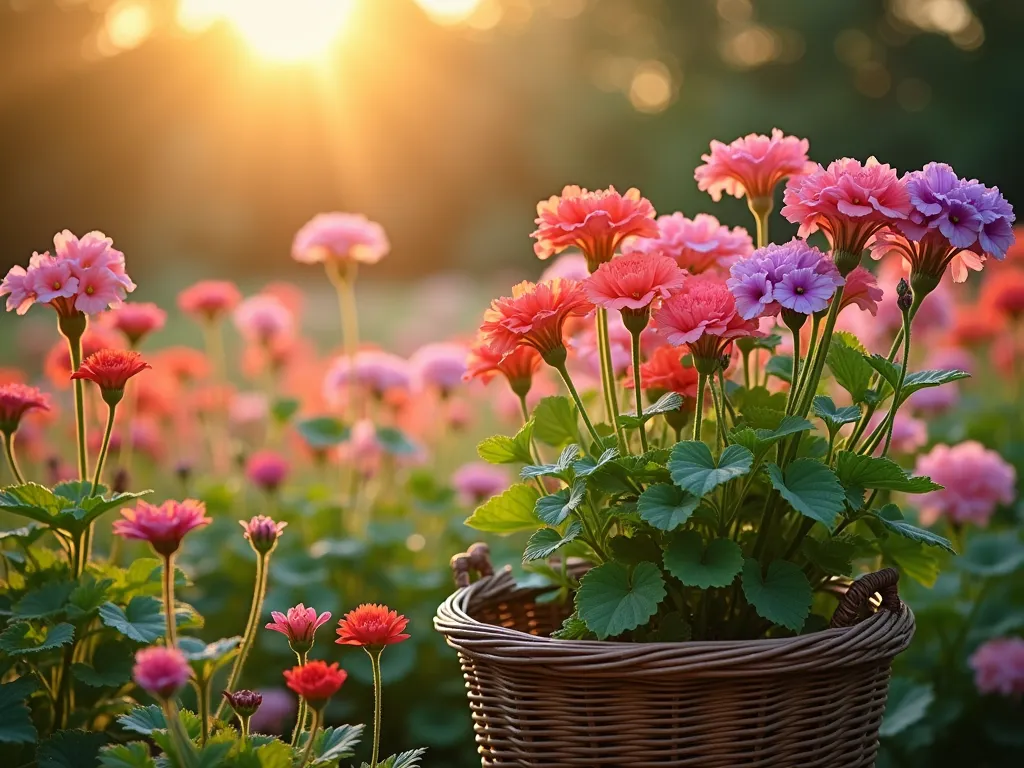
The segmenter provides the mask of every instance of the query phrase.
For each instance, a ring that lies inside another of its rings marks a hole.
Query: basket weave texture
[[[518,588],[508,568],[458,590],[439,607],[434,625],[459,652],[482,766],[530,766],[642,767],[689,766],[704,768],[849,768],[875,765],[879,727],[885,706],[892,658],[906,648],[914,632],[914,616],[896,595],[897,573],[889,568],[856,581],[846,592],[828,630],[788,639],[640,644],[549,639],[567,614],[565,606],[536,600],[546,589]],[[869,601],[876,591],[882,600]]]

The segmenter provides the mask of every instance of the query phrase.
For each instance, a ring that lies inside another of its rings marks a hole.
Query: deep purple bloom
[[[826,308],[837,287],[844,285],[845,281],[832,260],[819,250],[798,239],[781,245],[771,244],[754,252],[749,258],[736,262],[730,269],[730,279],[726,282],[736,301],[737,309],[743,318],[748,320],[763,314],[777,314],[783,307],[802,314],[809,314]]]

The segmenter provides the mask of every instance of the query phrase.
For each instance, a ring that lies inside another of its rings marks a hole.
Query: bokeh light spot
[[[421,534],[417,533],[413,533],[406,538],[406,548],[413,552],[418,552],[423,550],[426,546],[426,538]]]
[[[145,4],[136,0],[127,0],[115,4],[108,9],[105,16],[105,31],[109,43],[117,49],[124,50],[135,48],[145,40],[151,33],[153,29],[153,18],[150,8]]]
[[[481,0],[416,0],[416,2],[432,20],[442,24],[458,24],[469,19],[481,4]]]
[[[664,110],[670,103],[673,95],[671,75],[665,65],[658,61],[645,61],[637,68],[633,76],[629,91],[629,98],[634,107],[639,111],[649,113],[656,113]]]

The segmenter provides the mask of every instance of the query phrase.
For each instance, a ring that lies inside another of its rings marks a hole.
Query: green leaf
[[[678,486],[663,483],[649,486],[638,498],[637,509],[642,519],[659,530],[671,531],[688,521],[701,500]]]
[[[735,407],[742,411],[748,408],[757,408],[785,412],[787,401],[787,394],[779,392],[772,392],[762,385],[748,389],[737,390],[733,396],[733,400]]]
[[[113,579],[106,578],[98,580],[90,574],[87,573],[80,578],[79,583],[69,595],[67,613],[72,620],[78,621],[95,613],[102,604],[108,600],[110,590],[114,583]]]
[[[912,477],[889,458],[860,455],[850,451],[839,451],[836,457],[836,473],[841,483],[848,488],[887,490],[909,493],[924,493],[937,490],[943,490],[943,486],[936,484],[926,477]]]
[[[770,431],[774,430],[780,426],[786,417],[785,411],[781,409],[764,408],[759,406],[744,406],[741,410],[741,416],[748,427],[755,429],[761,429]]]
[[[104,732],[79,730],[62,730],[54,732],[47,740],[41,742],[36,754],[36,768],[96,768],[100,749],[110,740]]]
[[[150,735],[156,730],[166,729],[166,721],[164,715],[159,706],[154,705],[136,707],[129,712],[117,718],[117,722],[126,730],[146,735]]]
[[[585,456],[575,462],[573,466],[578,477],[587,477],[594,473],[618,457],[618,448],[606,448],[596,461],[589,456]]]
[[[82,513],[76,510],[75,515],[79,522],[80,527],[84,528],[104,514],[125,504],[153,492],[151,489],[139,492],[129,493],[119,493],[107,498],[99,496],[94,496],[83,501],[80,506]]]
[[[949,540],[929,530],[917,527],[905,521],[898,507],[894,504],[888,504],[873,513],[887,530],[917,543],[939,548],[952,554],[956,554]]]
[[[60,581],[47,584],[24,595],[12,608],[12,616],[21,619],[29,619],[46,618],[62,614],[65,610],[69,598],[75,587],[74,581]]]
[[[68,524],[75,524],[74,516],[69,511],[75,508],[75,503],[59,496],[49,489],[35,483],[27,483],[22,485],[10,486],[0,489],[0,510],[31,519],[46,525],[59,526],[60,521],[64,521]]]
[[[410,456],[415,455],[418,451],[416,444],[402,431],[393,427],[378,427],[376,430],[376,439],[378,443],[386,453],[395,456]]]
[[[275,421],[281,424],[285,424],[289,422],[294,415],[298,412],[301,404],[299,400],[295,398],[277,398],[271,405],[270,412]]]
[[[340,444],[348,440],[350,436],[350,429],[337,418],[330,416],[321,416],[306,419],[296,422],[295,427],[299,434],[310,447],[316,450],[324,450]]]
[[[215,641],[208,644],[198,638],[190,637],[179,637],[178,642],[179,648],[183,653],[193,670],[197,679],[201,681],[210,680],[216,671],[232,661],[239,653],[239,645],[242,639],[240,635]]]
[[[748,449],[756,457],[762,456],[769,448],[780,440],[789,435],[813,429],[813,425],[807,420],[795,415],[789,415],[782,418],[774,429],[755,429],[748,427],[733,431],[730,436],[732,442]]]
[[[137,596],[132,598],[124,609],[111,602],[107,602],[99,608],[99,616],[103,624],[114,629],[129,638],[141,643],[150,644],[165,634],[165,620],[161,608],[161,601],[149,596]]]
[[[854,403],[864,402],[866,397],[874,370],[860,351],[847,345],[839,338],[834,338],[826,357],[826,362],[836,381],[842,388],[849,392]]]
[[[40,625],[30,621],[20,621],[15,623],[11,623],[0,636],[0,650],[12,655],[18,655],[38,653],[55,649],[72,642],[75,633],[74,626],[68,623],[60,623],[53,626]]]
[[[323,764],[352,756],[356,745],[360,742],[364,728],[362,724],[324,728],[318,735],[313,747],[314,755],[312,765]]]
[[[662,556],[661,546],[651,536],[641,533],[635,533],[631,537],[621,534],[610,538],[609,545],[614,559],[622,564],[635,566],[644,561],[652,562],[657,564],[661,562]]]
[[[526,546],[523,557],[523,563],[535,560],[548,558],[557,550],[576,539],[582,529],[581,522],[574,520],[569,525],[564,535],[556,529],[549,527],[539,529],[531,536]]]
[[[743,557],[741,548],[734,541],[724,538],[712,539],[705,548],[702,535],[692,531],[678,533],[672,537],[664,554],[664,567],[685,585],[704,589],[728,586],[743,567]]]
[[[533,463],[531,448],[531,440],[533,432],[533,420],[523,426],[513,439],[502,435],[493,436],[482,441],[477,448],[478,455],[485,461],[494,464],[521,463],[529,465]]]
[[[764,368],[766,375],[772,375],[788,383],[792,382],[792,356],[788,355],[776,355],[769,359]]]
[[[552,494],[538,498],[535,507],[535,517],[548,525],[555,526],[559,525],[583,502],[586,492],[586,483],[581,479],[577,479],[571,488],[564,488]]]
[[[888,698],[884,716],[878,734],[884,738],[896,736],[922,720],[935,698],[934,691],[930,684],[917,683],[907,678],[895,677],[890,680]]]
[[[76,679],[91,687],[103,688],[107,687],[116,688],[131,680],[131,673],[134,662],[134,652],[129,643],[105,641],[97,646],[90,663],[76,663],[72,665],[72,671]]]
[[[865,550],[863,540],[858,537],[842,534],[838,536],[820,539],[809,536],[805,537],[801,545],[801,551],[808,561],[829,575],[850,576],[853,571],[853,560]]]
[[[657,626],[644,638],[648,642],[684,642],[692,639],[692,628],[680,611],[671,611],[657,617]]]
[[[658,605],[666,594],[664,581],[658,566],[648,562],[640,563],[632,569],[615,561],[610,561],[592,569],[583,576],[576,598],[576,606],[580,616],[599,639],[613,637],[645,624],[657,611]]]
[[[492,498],[478,508],[474,512],[464,523],[470,527],[481,531],[503,535],[524,531],[533,531],[540,527],[540,521],[533,512],[538,499],[538,493],[536,489],[524,483],[513,485],[501,494]]]
[[[838,330],[833,333],[833,338],[836,343],[840,343],[863,354],[867,354],[867,350],[854,333],[848,331]]]
[[[884,559],[897,567],[902,576],[908,577],[929,588],[935,585],[945,557],[938,548],[924,545],[918,541],[900,536],[891,536],[879,542]]]
[[[782,335],[775,333],[770,333],[765,336],[759,337],[748,337],[738,338],[736,342],[741,351],[747,353],[757,349],[763,349],[773,351],[782,341]]]
[[[964,554],[958,562],[964,571],[983,577],[994,577],[1007,576],[1014,573],[1024,565],[1024,544],[1010,532],[977,534],[969,540]]]
[[[748,473],[753,463],[753,454],[746,448],[736,445],[726,447],[716,463],[706,443],[695,441],[685,441],[676,444],[673,448],[667,465],[674,483],[701,498],[720,485]]]
[[[683,403],[683,399],[681,395],[675,392],[667,392],[654,403],[643,409],[642,418],[638,418],[635,412],[620,415],[620,424],[625,427],[634,429],[649,421],[657,415],[679,410]]]
[[[100,750],[100,768],[155,768],[156,764],[150,754],[149,745],[144,742],[137,741],[122,744],[107,746]]]
[[[760,564],[755,559],[747,559],[743,565],[742,580],[743,594],[760,616],[774,623],[795,631],[800,630],[809,614],[812,601],[812,588],[799,566],[784,560],[773,561],[769,566],[767,575],[763,575]]]
[[[961,370],[926,370],[907,374],[901,393],[901,402],[918,390],[934,387],[971,377],[971,373]]]
[[[216,738],[209,740],[205,746],[200,749],[197,762],[197,768],[222,768],[229,752],[230,752],[236,743],[232,740],[221,741]],[[266,746],[256,749],[257,753],[267,750],[269,760],[261,754],[258,758],[261,768],[290,768],[287,758],[293,758],[292,750],[281,742],[281,746],[286,747],[288,755],[282,749],[271,746],[268,751]]]
[[[523,480],[546,476],[566,478],[575,461],[579,458],[580,450],[578,445],[573,443],[565,446],[555,464],[529,465],[521,469],[520,476]]]
[[[534,435],[537,440],[547,445],[559,447],[579,439],[577,412],[576,406],[568,397],[562,396],[543,397],[534,409],[532,419],[534,423]]]
[[[585,622],[575,612],[565,619],[560,628],[551,633],[551,638],[570,640],[593,639],[594,635],[587,627]]]
[[[869,356],[864,356],[867,362],[885,381],[894,391],[899,381],[901,368],[883,356],[878,354],[874,354]]]
[[[27,698],[38,688],[37,681],[29,677],[21,677],[7,683],[0,683],[0,743],[34,743],[37,739],[37,732],[31,717],[31,711],[26,703]]]
[[[810,519],[820,522],[831,530],[835,528],[840,514],[844,510],[845,492],[834,472],[824,464],[814,459],[803,458],[794,460],[784,471],[775,464],[768,464],[766,469],[772,485],[794,509]]]
[[[861,408],[856,405],[837,407],[831,397],[819,395],[813,399],[813,409],[815,414],[825,422],[830,433],[834,433],[844,425],[857,422],[862,416]]]
[[[427,752],[426,748],[420,748],[408,751],[393,755],[379,762],[377,768],[417,768],[420,764],[420,758]],[[367,763],[363,763],[364,768],[370,768]]]

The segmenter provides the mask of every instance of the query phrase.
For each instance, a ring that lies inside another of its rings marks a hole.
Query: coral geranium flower
[[[879,287],[877,277],[862,266],[858,266],[846,276],[846,282],[839,310],[840,312],[848,306],[855,305],[873,316],[877,314],[879,302],[883,299],[884,291]]]
[[[784,136],[781,130],[774,128],[770,136],[751,134],[737,139],[727,145],[719,141],[711,141],[710,154],[702,155],[703,164],[695,169],[695,176],[700,190],[708,192],[714,201],[720,201],[723,192],[738,198],[746,195],[752,206],[756,204],[769,207],[775,186],[784,179],[810,172],[815,166],[807,158],[809,141],[791,136]]]
[[[71,375],[72,379],[91,380],[99,386],[105,401],[115,405],[121,398],[127,381],[144,370],[152,367],[142,359],[141,353],[128,350],[103,349],[87,357],[81,364],[78,370]]]
[[[986,281],[982,289],[981,303],[1013,319],[1018,319],[1024,315],[1024,270],[1016,269],[1001,271],[995,279]]]
[[[584,282],[588,297],[595,305],[622,311],[624,316],[630,312],[647,311],[655,300],[665,299],[681,288],[686,274],[671,257],[657,252],[644,253],[633,252],[604,263]]]
[[[564,356],[563,326],[568,317],[586,315],[595,308],[587,298],[585,289],[580,282],[557,278],[551,281],[537,284],[525,281],[514,286],[512,296],[495,299],[486,313],[480,331],[482,339],[497,353],[503,355],[510,353],[519,345],[527,345],[536,349],[547,362],[551,355]]]
[[[504,376],[515,394],[524,397],[530,392],[534,375],[539,369],[543,361],[536,349],[526,345],[517,347],[510,353],[503,355],[491,349],[484,339],[478,338],[469,351],[467,358],[464,379],[468,381],[475,378],[487,385],[498,373]]]
[[[283,672],[288,687],[304,699],[310,707],[317,710],[321,709],[340,688],[347,678],[347,671],[339,669],[338,663],[328,664],[320,660],[314,660],[302,665]]]
[[[178,294],[178,304],[180,309],[207,322],[213,322],[226,313],[234,309],[242,300],[241,294],[235,284],[229,281],[208,280],[198,282]]]
[[[537,241],[533,247],[538,258],[546,259],[574,245],[582,251],[592,272],[601,264],[611,259],[622,240],[628,237],[654,237],[658,235],[658,227],[654,220],[655,211],[651,203],[634,188],[629,189],[624,195],[617,192],[613,186],[603,190],[590,191],[576,186],[565,186],[560,196],[554,196],[537,204],[536,230],[531,234]]]
[[[676,347],[668,345],[656,348],[648,360],[640,365],[641,388],[659,394],[666,392],[675,392],[687,398],[696,397],[698,384],[698,373],[692,366],[683,365],[681,351]],[[627,388],[635,388],[635,381],[631,378],[624,383]]]
[[[396,644],[408,639],[410,635],[404,633],[409,619],[384,605],[364,604],[347,613],[340,621],[337,632],[339,639],[335,641],[337,644],[359,646],[371,651],[380,649],[387,645]]]
[[[9,435],[15,433],[25,412],[35,409],[50,410],[49,397],[37,388],[15,382],[0,386],[0,433]]]
[[[135,509],[125,509],[121,511],[122,519],[115,521],[113,525],[113,532],[123,538],[148,541],[157,553],[166,557],[177,551],[183,538],[189,531],[209,524],[213,520],[206,516],[205,504],[199,501],[188,499],[180,502],[169,500],[158,506],[140,500]]]
[[[124,334],[128,340],[130,345],[134,347],[147,335],[164,327],[166,319],[166,312],[155,304],[150,302],[125,303],[118,307],[111,310],[103,316],[110,326]]]

